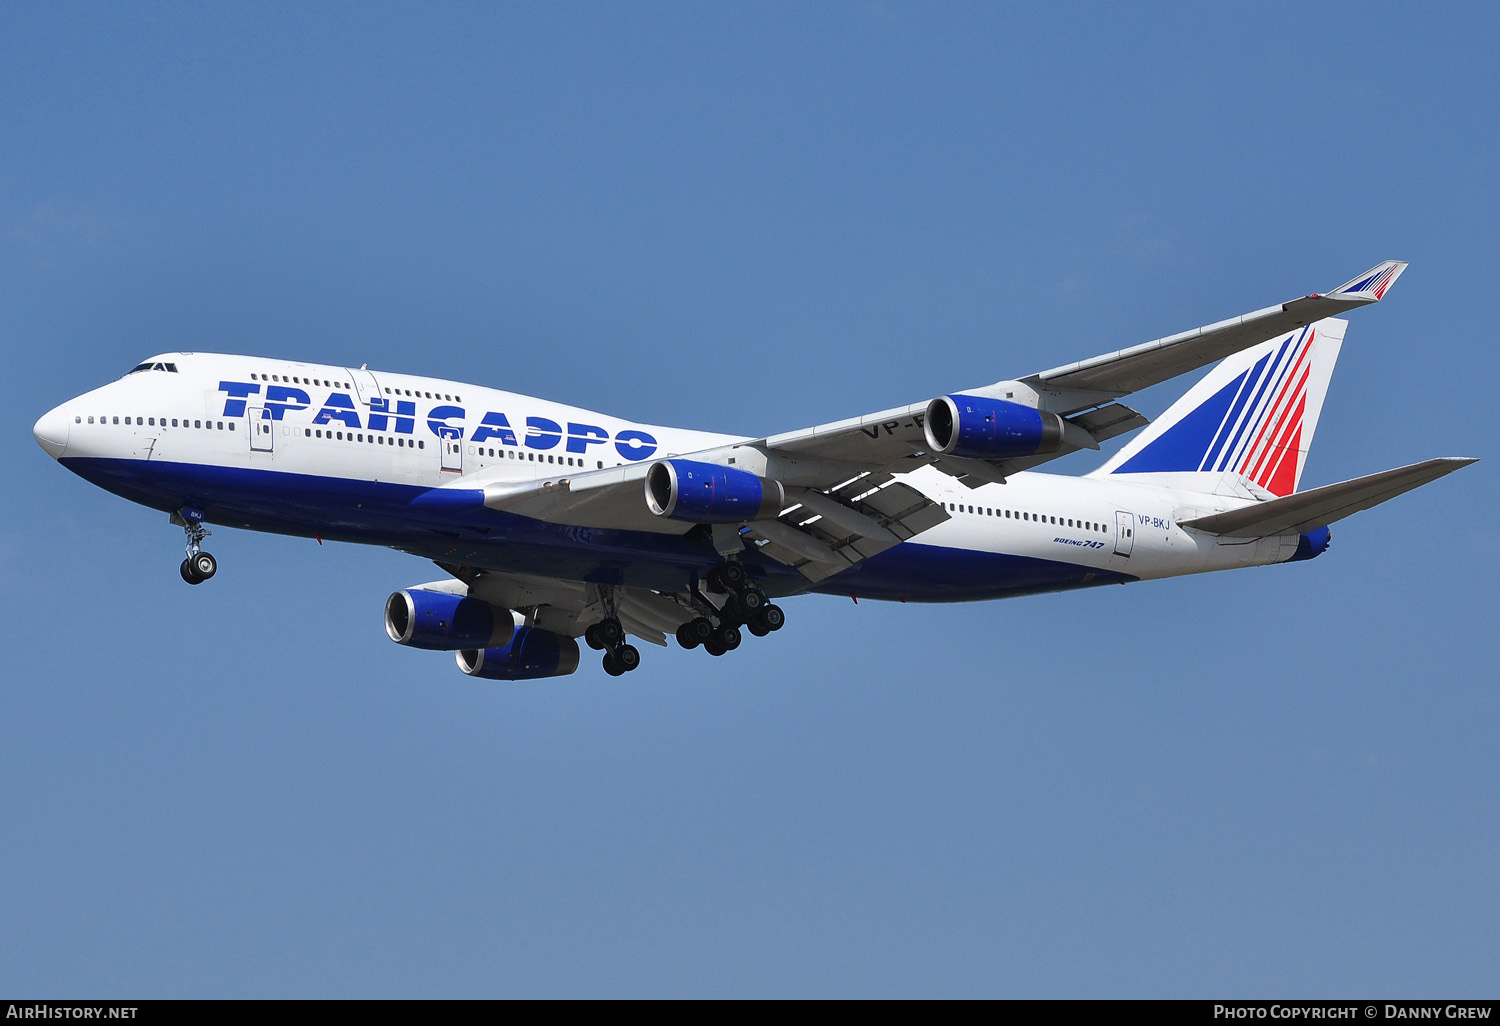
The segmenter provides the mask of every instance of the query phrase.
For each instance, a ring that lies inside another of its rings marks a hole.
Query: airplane
[[[1348,321],[1333,316],[1380,300],[1408,264],[1388,260],[1335,289],[1075,363],[854,418],[757,438],[647,425],[507,391],[423,376],[248,356],[182,352],[153,356],[114,381],[55,407],[35,422],[34,437],[48,454],[90,483],[167,514],[187,535],[181,578],[194,586],[216,576],[217,560],[202,547],[208,524],[393,548],[434,561],[447,576],[392,593],[384,607],[385,631],[399,645],[454,653],[460,670],[474,677],[517,682],[572,674],[580,664],[580,636],[612,677],[635,670],[642,658],[630,638],[723,654],[785,625],[779,601],[806,592],[915,603],[984,600],[1311,559],[1329,548],[1329,525],[1476,461],[1444,457],[1304,491],[1298,487]],[[1217,364],[1153,423],[1118,400],[1125,395],[1211,364]],[[1101,466],[1079,477],[1040,473],[1037,466],[1144,428]]]

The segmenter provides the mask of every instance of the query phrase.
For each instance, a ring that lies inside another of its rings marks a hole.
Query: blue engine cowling
[[[1019,457],[1056,451],[1062,442],[1063,424],[1057,415],[1013,402],[984,397],[956,394],[938,398],[929,403],[924,420],[924,434],[931,449],[936,452],[964,457],[985,458]]]
[[[778,481],[764,480],[744,470],[686,460],[674,459],[657,462],[648,469],[645,484],[646,501],[651,511],[658,516],[699,523],[740,523],[777,517],[786,505],[783,487]]]
[[[473,598],[442,592],[413,588],[393,593],[386,602],[385,625],[390,638],[400,644],[423,649],[448,651],[466,648],[485,648],[508,644],[514,632],[514,620],[510,611]]]
[[[532,627],[521,626],[515,629],[513,639],[503,646],[458,651],[456,656],[459,667],[468,675],[487,679],[512,681],[539,679],[573,674],[579,664],[579,648],[575,639]]]
[[[1329,529],[1326,525],[1300,535],[1296,552],[1285,561],[1300,561],[1314,558],[1328,549],[1331,539],[1331,534]]]

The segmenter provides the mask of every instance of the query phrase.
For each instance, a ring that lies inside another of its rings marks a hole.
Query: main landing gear
[[[586,628],[584,635],[585,641],[592,649],[604,651],[603,668],[610,676],[619,676],[639,667],[641,659],[639,651],[632,645],[625,642],[625,631],[619,620],[612,615]]]
[[[764,592],[738,561],[728,561],[714,568],[704,577],[707,593],[694,584],[691,599],[706,614],[695,617],[677,628],[675,637],[685,650],[701,647],[711,655],[720,656],[741,646],[744,628],[759,638],[779,629],[786,623],[783,611],[769,601]],[[616,599],[612,588],[601,586],[599,596],[605,617],[586,628],[583,635],[588,646],[603,653],[603,668],[610,676],[619,676],[638,668],[641,659],[639,651],[625,641],[626,632],[617,614]]]
[[[184,528],[187,535],[186,557],[180,565],[180,574],[185,583],[197,585],[213,577],[217,571],[217,562],[214,556],[200,548],[202,541],[212,533],[203,527],[203,515],[200,511],[185,508],[171,515],[171,522]]]
[[[727,597],[717,609],[717,624],[707,616],[700,616],[680,626],[675,634],[679,643],[685,650],[701,646],[711,655],[720,656],[740,646],[742,639],[741,627],[746,627],[755,636],[762,637],[785,626],[785,617],[781,608],[771,603],[740,562],[725,562],[708,573],[706,583],[715,592],[727,593]]]

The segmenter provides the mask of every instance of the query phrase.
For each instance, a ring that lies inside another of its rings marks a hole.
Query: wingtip
[[[1436,477],[1441,477],[1465,468],[1481,460],[1476,457],[1437,457],[1424,462],[1424,465],[1431,467]]]
[[[1386,292],[1407,267],[1407,262],[1395,260],[1387,260],[1357,276],[1338,288],[1325,294],[1329,298],[1334,298],[1356,302],[1371,303],[1380,301]]]

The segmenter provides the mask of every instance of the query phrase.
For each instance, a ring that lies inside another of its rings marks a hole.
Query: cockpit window
[[[178,373],[176,363],[152,362],[146,362],[138,365],[127,372],[127,375],[145,371],[161,371],[173,373]]]

